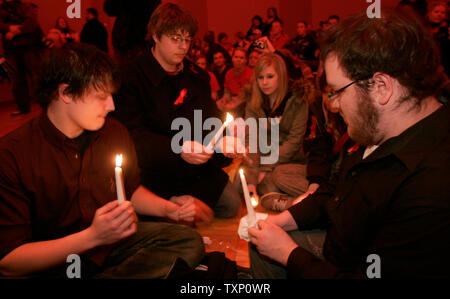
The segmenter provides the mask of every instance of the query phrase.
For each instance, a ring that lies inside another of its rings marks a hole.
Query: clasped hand
[[[176,204],[177,206],[168,211],[168,216],[173,220],[178,221],[195,222],[200,221],[209,222],[214,218],[214,213],[211,208],[204,203],[198,199],[192,196],[188,195],[181,196],[174,196],[169,199],[170,202]]]

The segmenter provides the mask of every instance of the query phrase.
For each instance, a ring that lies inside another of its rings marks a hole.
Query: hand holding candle
[[[246,206],[248,213],[248,223],[249,227],[255,226],[256,224],[256,217],[255,212],[252,205],[250,196],[245,176],[242,168],[239,171],[243,190]]]
[[[124,188],[124,184],[122,166],[123,155],[121,153],[120,155],[116,155],[116,159],[115,176],[116,185],[117,197],[119,204],[123,203],[126,199],[125,191]]]
[[[222,126],[215,135],[206,148],[207,153],[208,152],[211,152],[213,148],[213,147],[217,142],[223,133],[223,132],[228,125],[234,120],[233,116],[231,114],[227,113],[227,117],[225,122],[224,122]]]

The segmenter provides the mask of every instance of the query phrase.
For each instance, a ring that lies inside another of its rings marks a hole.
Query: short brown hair
[[[196,20],[189,12],[177,5],[172,3],[165,3],[158,6],[151,16],[148,25],[148,39],[150,40],[154,33],[159,40],[163,34],[175,34],[179,30],[187,32],[192,38],[197,32],[198,28],[198,24]]]
[[[440,55],[433,38],[420,20],[409,14],[392,11],[384,11],[381,18],[368,18],[365,13],[348,17],[327,31],[320,42],[321,46],[321,60],[325,61],[329,54],[335,54],[346,76],[353,80],[368,80],[378,71],[389,75],[398,80],[407,92],[403,100],[414,98],[419,105],[421,100],[435,93],[439,85],[439,77]],[[368,86],[367,81],[359,82],[357,86],[367,92]]]
[[[116,91],[120,84],[119,72],[112,59],[105,53],[96,47],[92,45],[81,43],[67,43],[63,47],[50,49],[44,56],[39,69],[39,74],[35,92],[38,102],[42,108],[46,109],[50,103],[58,98],[58,89],[61,84],[67,84],[66,93],[76,98],[83,96],[91,87],[97,90],[108,90],[111,88]]]

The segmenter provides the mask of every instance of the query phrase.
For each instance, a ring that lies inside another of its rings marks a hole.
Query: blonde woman
[[[269,164],[263,164],[260,153],[249,153],[252,163],[246,163],[250,192],[261,196],[261,205],[269,210],[281,211],[290,206],[293,200],[307,190],[308,184],[306,177],[306,159],[302,145],[307,126],[308,114],[308,102],[313,96],[313,86],[302,79],[293,83],[289,82],[285,62],[279,55],[272,53],[266,53],[259,58],[252,81],[252,90],[246,94],[247,104],[245,118],[255,118],[259,124],[259,119],[267,119],[267,125],[264,129],[265,136],[272,136],[271,131],[274,127],[270,125],[279,122],[279,149],[276,162]],[[258,128],[260,134],[262,128]],[[278,141],[272,139],[272,143]],[[272,147],[270,142],[266,143]]]

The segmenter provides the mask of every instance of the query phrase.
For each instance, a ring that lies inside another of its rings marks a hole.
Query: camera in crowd
[[[260,49],[264,49],[265,47],[265,46],[264,42],[260,41],[255,41],[253,44],[254,47]]]

